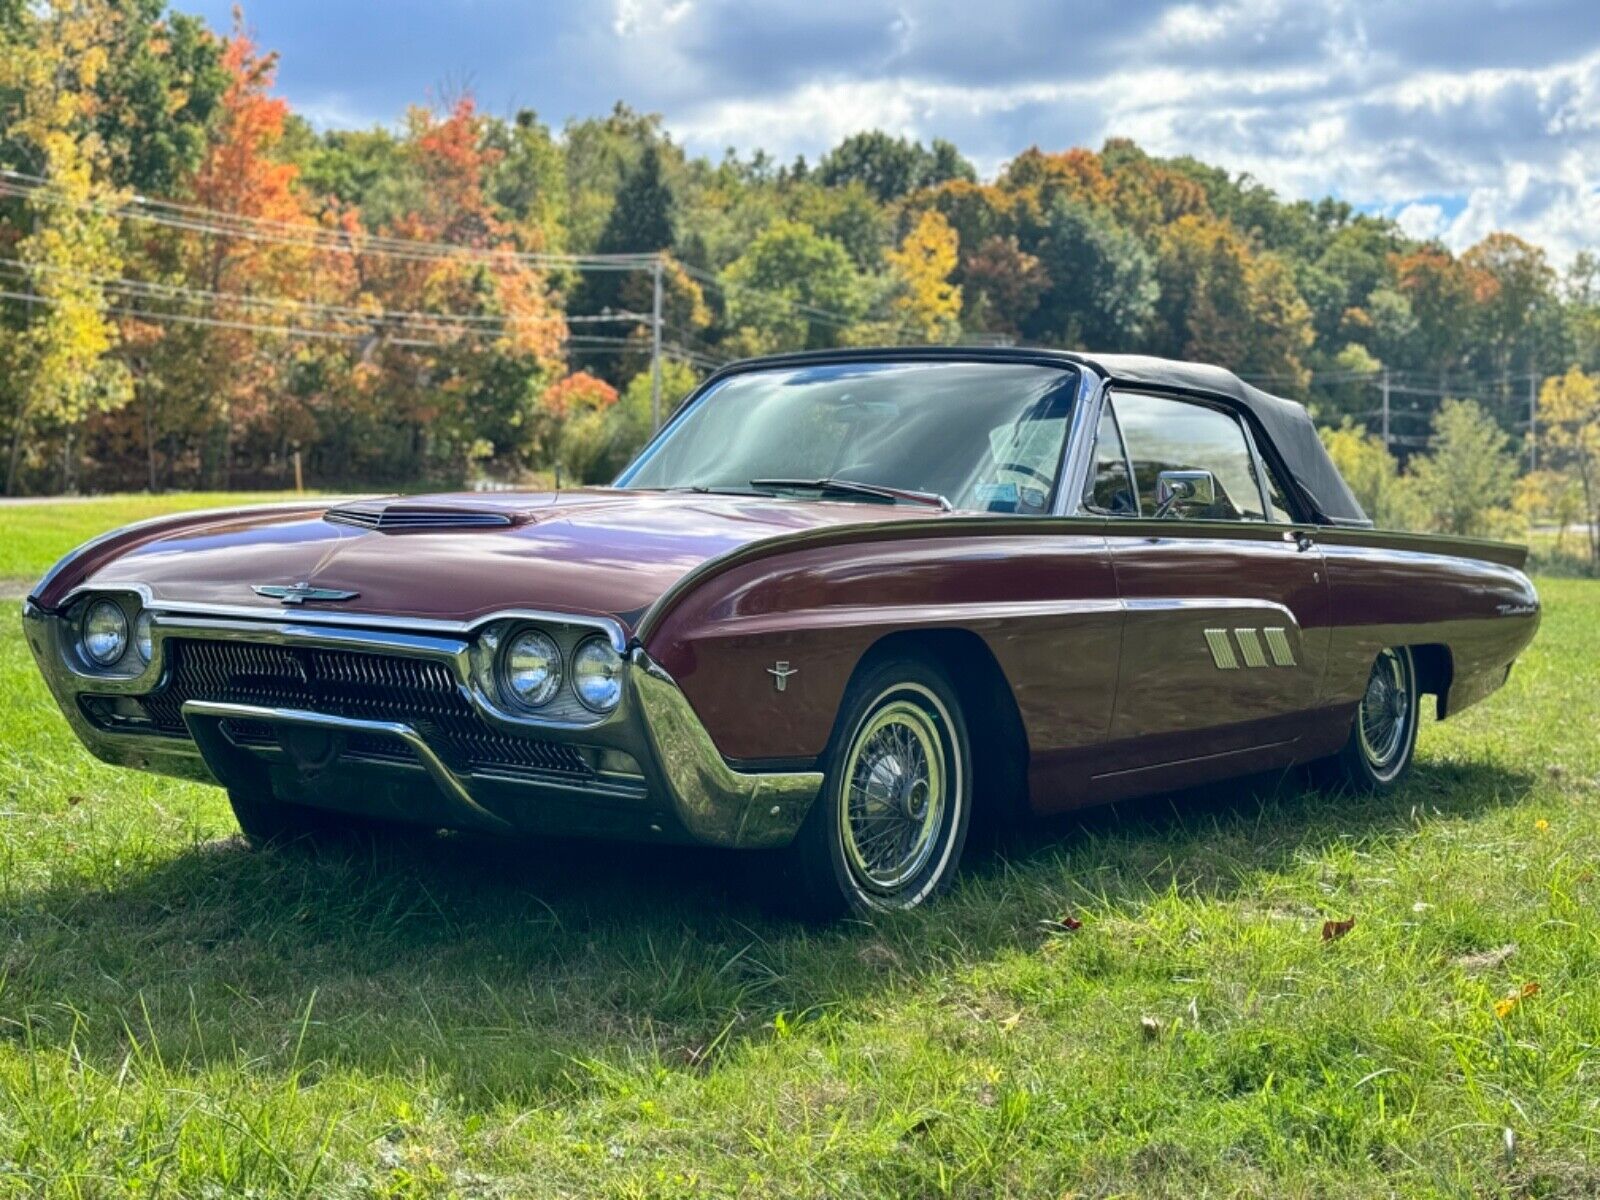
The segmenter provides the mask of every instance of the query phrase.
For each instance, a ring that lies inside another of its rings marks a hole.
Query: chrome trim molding
[[[402,617],[299,608],[292,614],[296,624],[340,626],[360,630],[390,630],[461,637],[473,635],[492,622],[511,620],[590,626],[605,633],[619,654],[626,652],[629,637],[621,623],[613,618],[601,615],[518,608],[499,610],[468,620]],[[149,585],[138,582],[98,584],[88,583],[77,586],[64,597],[59,607],[63,611],[83,595],[116,592],[138,594],[142,607],[155,613],[206,618],[215,617],[279,623],[287,616],[283,608],[252,605],[219,605],[155,599]]]
[[[426,741],[409,725],[397,722],[362,720],[299,710],[203,701],[188,701],[182,708],[184,718],[209,767],[221,780],[226,772],[215,759],[216,751],[207,752],[212,730],[206,727],[230,719],[258,721],[270,725],[378,734],[392,737],[408,745],[447,799],[458,805],[472,822],[506,830],[513,827],[502,818],[479,805],[465,785],[439,758]]]
[[[114,678],[77,670],[67,652],[71,626],[64,614],[46,612],[30,601],[24,604],[24,631],[44,677],[70,725],[89,750],[104,761],[206,782],[223,782],[238,754],[256,754],[257,750],[228,742],[219,728],[226,718],[390,736],[409,746],[443,798],[459,813],[464,824],[506,829],[516,824],[504,796],[514,794],[522,807],[551,796],[632,806],[628,829],[642,828],[651,813],[664,811],[690,840],[728,847],[773,847],[793,839],[823,784],[818,771],[743,772],[729,766],[676,682],[638,646],[625,654],[623,698],[613,711],[584,725],[506,715],[481,691],[473,668],[470,637],[459,631],[453,636],[305,620],[307,613],[274,613],[276,621],[243,620],[231,615],[192,615],[160,607],[152,608],[152,661],[137,675]],[[304,710],[191,700],[182,709],[193,740],[153,732],[102,727],[90,720],[80,705],[81,696],[140,696],[158,689],[166,666],[165,641],[170,638],[225,640],[363,651],[444,663],[485,721],[505,733],[628,755],[644,774],[640,785],[620,786],[621,778],[601,774],[589,783],[521,778],[477,768],[463,776],[443,761],[422,732],[403,722],[362,720]],[[518,610],[516,617],[600,628],[599,621],[569,614],[531,614]],[[499,613],[470,627],[507,617]],[[666,832],[652,820],[652,833]]]

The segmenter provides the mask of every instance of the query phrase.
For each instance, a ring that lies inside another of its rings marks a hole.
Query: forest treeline
[[[812,162],[730,152],[716,160],[686,154],[655,117],[626,108],[553,126],[532,112],[490,116],[466,96],[412,108],[391,128],[316,131],[272,91],[276,59],[239,28],[221,33],[157,0],[0,0],[0,464],[7,492],[287,484],[297,452],[307,480],[325,485],[442,483],[517,478],[561,464],[569,476],[600,480],[624,461],[650,429],[651,266],[662,255],[664,391],[668,406],[718,363],[754,352],[845,344],[985,340],[1153,353],[1218,362],[1276,391],[1310,401],[1320,420],[1366,450],[1387,385],[1392,461],[1433,452],[1449,398],[1467,399],[1512,472],[1486,508],[1593,507],[1596,422],[1583,397],[1600,365],[1600,261],[1586,253],[1559,271],[1542,248],[1498,232],[1459,254],[1339,200],[1285,201],[1257,182],[1189,158],[1158,158],[1121,139],[1098,149],[1025,149],[985,181],[954,145],[860,132]],[[1553,409],[1530,429],[1530,407],[1548,392]],[[1537,461],[1535,485],[1516,482]]]

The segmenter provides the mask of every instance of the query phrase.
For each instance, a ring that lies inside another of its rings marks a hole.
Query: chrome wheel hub
[[[865,889],[890,894],[918,876],[936,849],[945,814],[948,773],[945,746],[932,714],[914,701],[896,699],[873,712],[858,732],[845,764],[843,802],[840,812],[841,843],[851,872]]]
[[[1408,740],[1412,697],[1411,675],[1406,662],[1396,650],[1386,650],[1378,656],[1367,684],[1358,715],[1358,728],[1362,749],[1373,769],[1381,773],[1395,766],[1404,755]]]

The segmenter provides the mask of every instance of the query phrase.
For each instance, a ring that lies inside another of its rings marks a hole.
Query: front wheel
[[[1418,732],[1420,706],[1413,655],[1407,646],[1385,649],[1376,657],[1354,720],[1349,740],[1338,754],[1316,765],[1321,782],[1367,792],[1386,792],[1397,784],[1412,764]]]
[[[846,695],[828,760],[824,787],[795,840],[786,851],[785,900],[809,916],[825,918],[916,907],[948,886],[954,875],[966,837],[972,796],[971,756],[966,727],[955,691],[942,671],[921,659],[903,658],[880,662],[854,681]]]

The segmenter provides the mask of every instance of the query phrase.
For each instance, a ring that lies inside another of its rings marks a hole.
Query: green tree
[[[1029,338],[1056,344],[1101,349],[1134,349],[1153,313],[1158,294],[1152,261],[1138,237],[1117,224],[1110,214],[1063,194],[1056,196],[1047,209],[1037,241],[1030,247],[1050,285],[1021,326]]]
[[[1503,527],[1518,472],[1508,437],[1489,414],[1472,401],[1446,399],[1434,419],[1430,454],[1413,461],[1409,469],[1421,506],[1431,527],[1441,532],[1464,536],[1489,536]]]
[[[1318,431],[1332,460],[1367,514],[1380,529],[1420,529],[1423,525],[1414,490],[1400,472],[1398,463],[1380,438],[1366,432],[1347,419],[1337,427],[1325,426]]]
[[[916,190],[956,179],[975,180],[976,172],[951,143],[936,139],[929,150],[920,143],[874,130],[851,135],[823,157],[815,174],[824,185],[839,186],[855,182],[862,184],[883,203],[899,199]]]
[[[739,350],[757,351],[824,347],[839,344],[844,328],[864,315],[866,304],[865,288],[844,247],[802,223],[780,220],[769,227],[723,272],[729,323],[736,331]]]
[[[69,490],[75,483],[75,434],[88,414],[119,408],[132,396],[127,368],[111,356],[119,332],[109,317],[102,281],[121,275],[123,265],[114,210],[123,198],[108,185],[109,158],[96,126],[99,109],[98,87],[121,23],[107,5],[79,0],[50,0],[50,4],[22,9],[0,48],[0,94],[10,97],[0,139],[30,162],[47,183],[26,205],[25,232],[15,246],[28,291],[37,299],[24,317],[4,383],[10,440],[5,489],[12,494],[30,437],[48,424],[65,430],[64,483]]]

